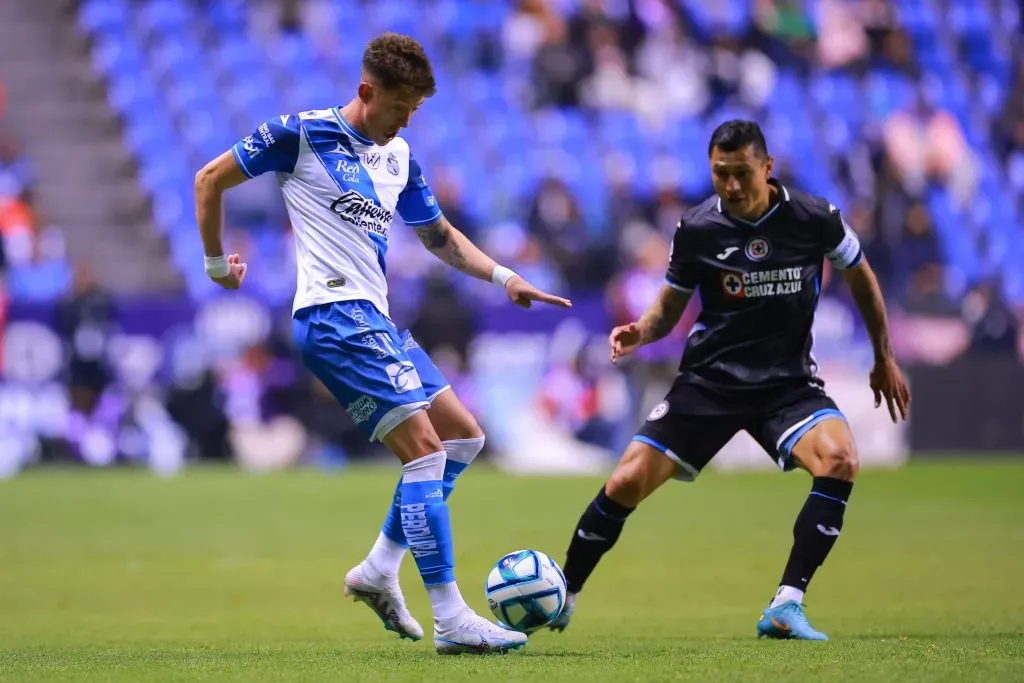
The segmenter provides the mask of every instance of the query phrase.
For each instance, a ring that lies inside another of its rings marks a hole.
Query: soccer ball
[[[496,563],[487,577],[486,586],[486,595],[490,609],[502,625],[513,630],[530,633],[550,623],[558,617],[564,605],[566,593],[566,583],[562,570],[551,557],[539,551],[527,549],[507,554]]]

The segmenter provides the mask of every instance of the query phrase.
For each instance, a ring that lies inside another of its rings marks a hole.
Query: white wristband
[[[504,288],[508,281],[517,274],[512,270],[506,267],[497,264],[492,273],[492,282],[500,287]]]
[[[223,255],[213,257],[205,257],[205,270],[207,275],[212,278],[222,278],[228,275],[230,270],[226,257]]]

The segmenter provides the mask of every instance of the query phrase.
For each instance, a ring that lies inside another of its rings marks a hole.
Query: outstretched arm
[[[425,225],[415,227],[418,237],[425,247],[442,261],[459,270],[479,279],[490,281],[497,265],[495,261],[485,254],[477,247],[460,231],[450,224],[443,215],[438,221]]]
[[[877,279],[866,259],[862,258],[856,266],[843,271],[844,277],[850,287],[859,311],[868,331],[874,351],[875,362],[870,379],[871,387],[874,392],[876,407],[880,406],[884,396],[892,421],[897,422],[897,411],[902,419],[906,420],[911,397],[895,359],[889,335],[888,323],[884,299]]]
[[[679,322],[693,293],[681,290],[666,284],[661,287],[658,297],[636,322],[614,328],[609,337],[611,348],[611,359],[614,364],[621,357],[629,355],[641,346],[660,340],[669,334]]]
[[[482,280],[491,281],[503,287],[511,300],[524,308],[529,308],[532,300],[563,307],[571,307],[571,302],[567,299],[540,291],[528,283],[520,276],[509,269],[499,265],[471,242],[464,234],[449,223],[443,215],[433,223],[414,227],[423,245],[441,260],[456,269]]]

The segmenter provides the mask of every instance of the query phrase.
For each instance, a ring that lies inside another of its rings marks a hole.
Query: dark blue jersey
[[[835,206],[823,199],[781,186],[774,181],[776,203],[755,223],[729,215],[716,195],[684,213],[674,236],[666,282],[674,288],[688,293],[698,289],[703,309],[688,338],[680,369],[682,378],[718,391],[762,389],[805,381],[820,385],[812,352],[812,324],[820,292],[823,261],[827,257],[838,270],[854,267],[862,260],[860,243]]]

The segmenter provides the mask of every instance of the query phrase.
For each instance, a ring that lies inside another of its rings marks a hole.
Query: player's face
[[[400,130],[408,126],[413,112],[425,101],[424,97],[401,90],[387,90],[375,85],[371,85],[364,100],[365,108],[364,124],[371,139],[378,145],[385,145],[397,136]]]
[[[729,213],[744,218],[756,218],[767,209],[770,198],[770,186],[768,182],[771,172],[772,158],[760,159],[751,144],[739,150],[727,152],[715,147],[710,158],[714,188]]]

